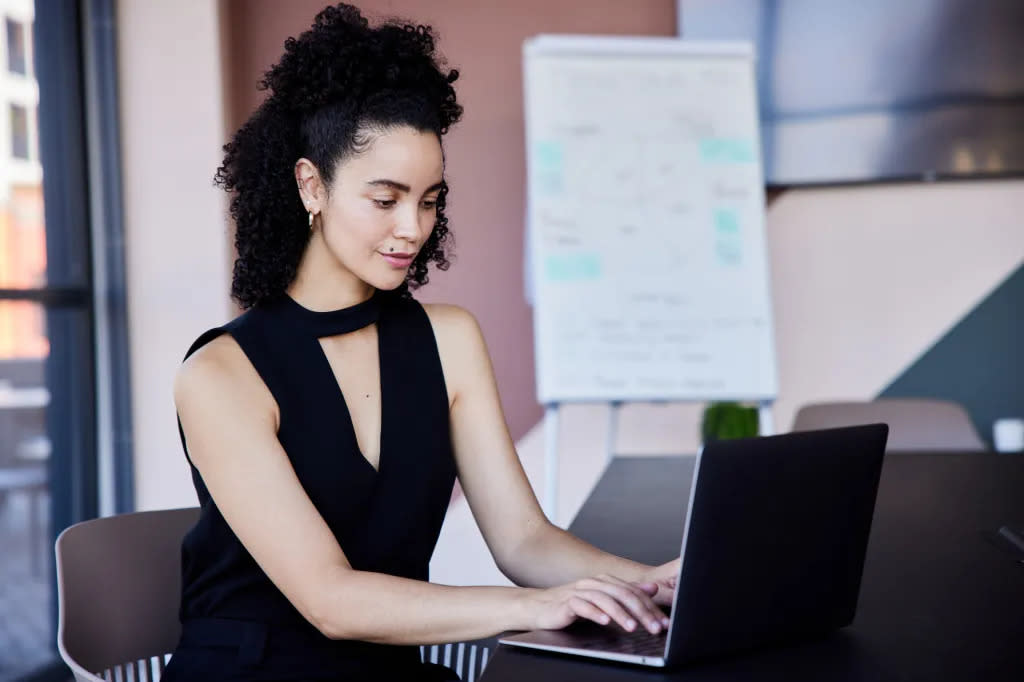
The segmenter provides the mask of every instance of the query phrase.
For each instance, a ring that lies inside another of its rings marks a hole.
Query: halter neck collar
[[[282,311],[287,318],[288,323],[317,337],[332,336],[352,332],[374,323],[380,318],[381,293],[376,289],[369,299],[349,307],[327,311],[314,311],[304,307],[285,292],[279,304]]]

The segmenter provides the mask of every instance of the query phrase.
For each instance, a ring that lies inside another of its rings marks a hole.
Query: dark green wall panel
[[[1000,417],[1024,417],[1024,266],[1020,266],[932,347],[881,392],[880,397],[932,397],[956,401],[965,406],[981,436],[991,447],[993,422]]]

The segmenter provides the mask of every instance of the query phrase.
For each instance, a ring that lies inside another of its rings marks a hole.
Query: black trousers
[[[418,647],[390,646],[348,641],[338,642],[304,631],[279,628],[260,622],[210,618],[185,621],[179,644],[161,678],[163,682],[359,682],[374,680],[403,680],[429,682],[452,682],[460,680],[453,670],[444,666],[421,662]]]

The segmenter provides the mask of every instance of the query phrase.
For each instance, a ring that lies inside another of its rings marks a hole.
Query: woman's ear
[[[319,173],[315,165],[306,158],[301,158],[295,163],[294,172],[297,186],[297,190],[306,210],[314,215],[320,214],[322,208],[322,204],[325,194]]]

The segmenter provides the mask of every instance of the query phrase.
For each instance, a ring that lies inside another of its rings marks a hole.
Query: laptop
[[[538,630],[499,638],[501,644],[660,667],[814,637],[850,624],[854,617],[888,431],[884,423],[752,438],[710,442],[696,458],[682,541],[680,568],[668,631],[655,636],[639,626],[630,634],[614,624],[605,626],[581,620],[559,631]]]

